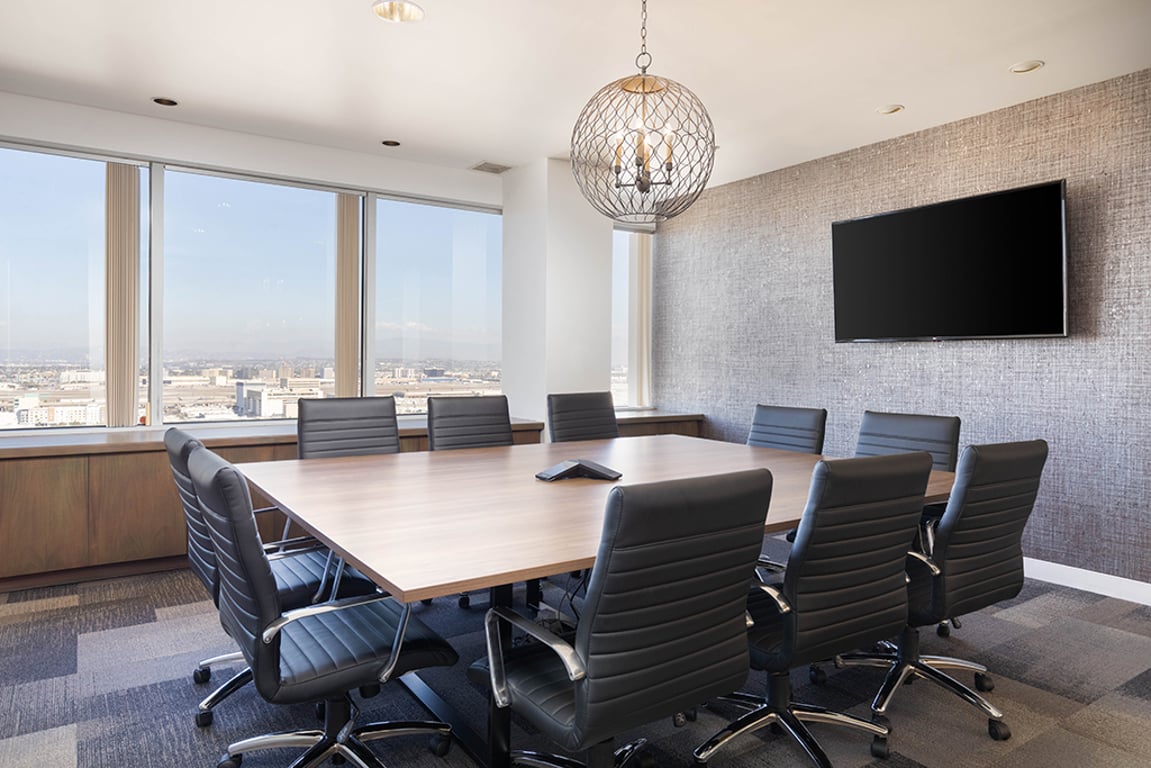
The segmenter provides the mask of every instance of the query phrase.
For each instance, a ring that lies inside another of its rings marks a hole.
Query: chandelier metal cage
[[[652,59],[646,48],[646,0],[642,1],[641,50],[635,61],[640,74],[623,77],[601,88],[583,109],[574,126],[571,141],[571,163],[575,180],[585,198],[601,213],[622,223],[660,223],[683,212],[699,197],[710,176],[714,162],[715,142],[713,123],[701,101],[689,89],[672,79],[647,73]]]

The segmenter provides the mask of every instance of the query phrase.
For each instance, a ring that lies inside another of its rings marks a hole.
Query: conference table
[[[805,507],[812,470],[820,456],[676,435],[656,435],[591,441],[531,444],[489,448],[237,464],[250,483],[297,523],[398,600],[406,603],[491,588],[494,603],[510,603],[512,584],[592,567],[598,549],[607,494],[614,485],[654,482],[767,467],[775,480],[764,532],[794,528]],[[446,702],[413,673],[401,680],[436,716],[452,723],[456,739],[478,762],[491,768],[508,765],[510,713],[490,705],[487,739],[479,738]],[[623,473],[617,482],[575,477],[550,483],[535,479],[536,473],[567,459],[588,459]],[[945,501],[952,485],[953,473],[934,471],[924,501]]]

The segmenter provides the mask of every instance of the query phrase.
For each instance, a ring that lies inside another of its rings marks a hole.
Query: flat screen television
[[[1067,336],[1065,180],[1061,180],[832,223],[834,319],[836,342],[926,340]]]

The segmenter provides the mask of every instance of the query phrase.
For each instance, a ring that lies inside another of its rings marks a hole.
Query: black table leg
[[[487,768],[510,768],[510,742],[511,708],[500,708],[495,705],[494,697],[489,693],[488,714],[488,748],[486,764]],[[510,606],[512,602],[512,585],[497,586],[490,590],[491,606]],[[505,648],[511,648],[511,626],[506,622],[499,622],[501,637],[501,645]]]

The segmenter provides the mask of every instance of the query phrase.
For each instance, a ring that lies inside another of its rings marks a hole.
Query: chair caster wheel
[[[192,677],[195,684],[204,684],[210,681],[211,677],[211,669],[206,667],[198,667],[193,672]]]
[[[994,681],[991,676],[984,673],[975,673],[974,677],[975,687],[981,692],[989,692],[995,689],[995,685]]]
[[[673,725],[676,727],[683,727],[688,722],[695,722],[698,718],[697,709],[693,708],[692,709],[676,713],[673,717]]]
[[[426,606],[427,605],[431,605],[433,601],[433,599],[431,598],[427,598],[422,600],[421,599],[421,603]]]
[[[989,719],[988,724],[988,730],[989,734],[993,740],[1000,741],[1008,740],[1011,736],[1011,732],[1009,727],[1005,722],[996,720]]]
[[[890,755],[887,739],[879,736],[874,736],[870,746],[870,753],[873,757],[881,759],[887,759]]]
[[[811,665],[809,668],[809,678],[812,684],[819,685],[825,684],[827,680],[827,674],[825,670],[815,665]]]
[[[199,727],[206,727],[212,724],[213,720],[213,713],[210,709],[205,711],[199,711],[195,716],[195,724]]]
[[[216,768],[239,768],[242,761],[242,755],[225,755],[225,757],[221,759]]]
[[[939,623],[936,628],[936,633],[939,637],[944,638],[948,638],[951,633],[951,626],[947,623]]]
[[[437,757],[444,757],[449,753],[451,746],[451,735],[438,733],[431,737],[428,747],[430,752]]]
[[[464,609],[469,608],[470,604],[470,597],[467,595],[461,595],[458,600],[458,604],[459,608]]]

